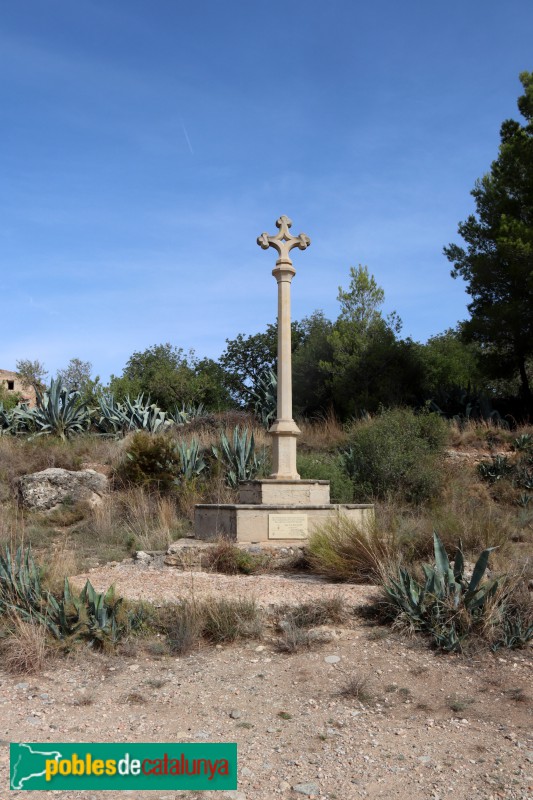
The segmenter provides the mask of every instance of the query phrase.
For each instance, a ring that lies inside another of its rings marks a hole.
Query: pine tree
[[[468,283],[467,290],[472,299],[468,307],[471,317],[462,326],[464,340],[478,342],[487,374],[495,378],[509,378],[519,375],[521,395],[528,413],[533,415],[533,397],[531,387],[531,375],[533,356],[533,73],[524,72],[519,75],[525,92],[518,100],[518,108],[526,122],[522,124],[514,120],[504,120],[500,133],[501,141],[498,158],[492,163],[489,173],[477,181],[472,192],[477,212],[459,225],[458,232],[467,244],[466,249],[452,243],[443,250],[453,266],[452,277],[460,276]]]

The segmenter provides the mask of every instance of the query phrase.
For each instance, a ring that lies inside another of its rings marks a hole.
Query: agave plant
[[[200,418],[206,415],[206,406],[202,403],[195,406],[193,404],[183,405],[181,409],[177,407],[171,412],[168,413],[169,418],[179,426],[185,425],[196,419]]]
[[[181,468],[181,473],[186,480],[190,480],[194,477],[198,476],[206,467],[206,463],[197,440],[193,438],[189,444],[182,441],[178,441],[175,446],[180,458]]]
[[[518,451],[533,451],[533,435],[526,433],[527,434],[522,434],[515,438],[512,445],[513,450]]]
[[[99,430],[104,433],[117,434],[123,435],[128,432],[141,430],[151,433],[161,433],[171,426],[172,422],[167,413],[163,411],[155,404],[150,403],[150,397],[145,402],[143,393],[139,395],[132,401],[128,395],[123,402],[117,402],[111,394],[99,396],[99,417],[96,423]]]
[[[517,465],[514,482],[520,488],[528,490],[533,490],[533,468],[528,467],[521,464]]]
[[[497,455],[492,457],[491,461],[483,461],[478,464],[478,470],[481,477],[486,480],[493,483],[512,474],[514,468],[506,456]]]
[[[400,568],[396,577],[389,577],[384,583],[383,589],[390,604],[401,615],[407,618],[415,630],[429,633],[439,648],[448,651],[461,650],[462,641],[476,621],[480,620],[489,601],[497,592],[501,579],[484,580],[490,554],[496,548],[486,548],[479,557],[469,580],[465,577],[465,564],[463,554],[459,546],[451,565],[442,542],[434,532],[434,544],[435,566],[423,565],[425,580],[422,584],[404,568]]]
[[[57,597],[42,588],[39,570],[34,561],[30,548],[19,547],[14,555],[6,548],[5,554],[0,556],[0,615],[6,613],[17,614],[27,622],[43,625],[55,639],[64,641],[81,638],[89,642],[91,646],[103,647],[107,644],[113,644],[131,628],[133,616],[120,618],[119,613],[122,600],[115,598],[113,587],[103,593],[96,592],[88,580],[79,595],[72,592],[68,579],[65,579],[62,596]]]
[[[12,432],[12,409],[5,409],[3,404],[0,400],[0,435]]]
[[[277,408],[277,377],[273,370],[269,369],[262,373],[259,377],[249,393],[254,405],[254,413],[264,426],[268,428],[276,418]]]
[[[80,403],[80,394],[76,391],[69,391],[62,386],[62,382],[60,378],[52,380],[49,388],[43,393],[37,391],[37,407],[32,409],[23,406],[14,410],[14,420],[19,427],[33,428],[36,435],[50,434],[58,436],[64,440],[76,434],[82,433],[88,430],[90,422],[90,415],[85,403]]]
[[[5,553],[0,555],[0,614],[4,613],[14,607],[24,607],[36,609],[40,607],[43,595],[39,571],[34,562],[30,547],[25,550],[20,546],[13,555],[10,549],[6,548]]]
[[[216,459],[225,465],[227,472],[227,483],[235,489],[240,481],[251,480],[256,476],[264,460],[255,453],[255,439],[252,431],[245,429],[241,432],[239,426],[235,426],[231,442],[225,432],[221,432],[221,449],[213,446],[212,451]]]
[[[122,404],[117,402],[112,394],[101,394],[98,398],[99,408],[96,413],[99,411],[99,416],[95,421],[96,426],[99,431],[103,433],[116,434],[122,434],[129,429],[129,423]]]
[[[145,403],[143,393],[132,402],[128,395],[123,402],[124,412],[129,421],[129,430],[142,430],[152,433],[161,433],[167,429],[172,423],[168,418],[167,413],[163,411],[155,404],[150,403],[150,397]]]
[[[492,649],[496,650],[502,647],[510,649],[520,648],[526,646],[533,638],[533,622],[530,614],[528,618],[520,609],[511,607],[503,617],[501,638],[496,640],[492,645]]]

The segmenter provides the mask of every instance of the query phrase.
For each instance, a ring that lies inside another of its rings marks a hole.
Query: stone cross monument
[[[225,504],[198,504],[195,508],[195,536],[199,539],[211,541],[221,537],[244,544],[259,545],[266,548],[278,545],[299,547],[308,540],[309,535],[329,521],[337,521],[342,514],[364,530],[373,518],[373,506],[367,504],[331,505],[329,481],[309,479],[301,480],[296,468],[296,441],[300,432],[292,417],[291,330],[290,298],[291,282],[295,272],[288,253],[296,247],[304,251],[310,244],[310,240],[304,233],[296,237],[290,235],[291,220],[283,215],[275,222],[279,232],[271,237],[265,232],[256,241],[265,250],[273,247],[279,255],[273,273],[278,285],[278,365],[277,418],[270,430],[273,442],[273,471],[270,477],[239,482],[237,503]]]
[[[269,432],[273,439],[273,471],[270,477],[277,480],[299,480],[296,464],[296,438],[301,433],[292,417],[292,385],[290,288],[295,272],[289,253],[295,246],[304,251],[311,243],[307,235],[292,236],[289,231],[293,222],[286,216],[282,216],[275,222],[279,232],[271,237],[265,232],[256,241],[265,250],[273,247],[279,255],[272,273],[278,282],[278,352],[277,417]]]

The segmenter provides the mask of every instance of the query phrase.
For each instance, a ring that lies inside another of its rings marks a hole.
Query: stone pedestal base
[[[239,503],[246,504],[295,505],[330,505],[330,486],[329,481],[319,480],[291,480],[263,479],[243,482],[239,483]]]
[[[366,504],[334,505],[330,504],[242,504],[196,505],[195,512],[194,534],[197,539],[208,541],[224,538],[236,542],[245,542],[258,543],[271,541],[278,543],[303,545],[316,528],[341,515],[347,517],[363,528],[372,523],[374,518],[374,505]],[[266,481],[250,483],[262,483],[264,488]],[[308,482],[319,484],[323,482]]]

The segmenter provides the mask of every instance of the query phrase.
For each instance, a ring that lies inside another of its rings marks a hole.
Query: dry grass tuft
[[[341,596],[336,596],[294,606],[282,606],[276,609],[278,616],[293,623],[298,628],[307,628],[330,624],[343,624],[349,619],[350,611],[346,606],[345,602]]]
[[[62,468],[74,471],[99,465],[111,468],[121,455],[121,443],[89,434],[66,441],[44,436],[30,440],[24,437],[0,436],[0,478],[10,484],[14,496],[16,492],[16,479],[22,475],[40,471],[52,467]]]
[[[23,514],[17,506],[11,506],[7,504],[0,504],[0,549],[9,546],[13,551],[25,540],[25,522]]]
[[[254,600],[244,599],[229,600],[222,598],[208,598],[201,604],[202,623],[202,631],[205,638],[214,643],[230,642],[239,639],[253,638],[257,639],[261,638],[263,629],[263,622],[260,610]]]
[[[125,491],[115,492],[104,499],[103,503],[91,510],[90,515],[84,527],[91,537],[93,542],[103,554],[107,555],[107,560],[117,560],[133,550],[166,550],[169,544],[184,535],[188,527],[186,521],[180,516],[175,502],[172,497],[160,496],[141,487],[133,487]]]
[[[473,558],[487,547],[498,547],[498,556],[508,557],[509,543],[521,525],[527,526],[527,519],[521,524],[517,506],[494,503],[487,485],[481,482],[473,465],[461,464],[460,469],[448,463],[445,468],[445,479],[441,497],[432,503],[417,507],[405,507],[393,502],[376,502],[376,516],[380,528],[396,541],[403,560],[408,563],[419,560],[431,560],[433,556],[433,531],[436,530],[448,551],[453,552],[461,540],[464,554]]]
[[[308,560],[314,569],[334,580],[358,583],[373,583],[380,574],[384,564],[396,563],[398,554],[394,538],[380,533],[374,525],[365,530],[347,518],[340,515],[337,520],[327,523],[319,530],[315,531],[310,538],[308,553]]]
[[[368,676],[362,676],[354,673],[353,675],[349,676],[344,685],[340,688],[339,693],[340,696],[357,700],[364,704],[368,704],[374,699],[374,695],[370,689]]]
[[[209,567],[212,571],[230,575],[243,574],[251,574],[261,571],[266,571],[271,563],[272,557],[267,553],[254,555],[240,548],[226,539],[222,539],[215,543],[208,553]]]
[[[79,694],[75,696],[71,704],[76,707],[86,707],[92,705],[94,702],[94,696],[89,694],[85,690],[81,690]]]
[[[171,652],[180,655],[184,655],[199,647],[203,639],[213,644],[232,642],[238,639],[261,638],[263,627],[263,621],[260,609],[253,600],[241,599],[233,600],[211,597],[199,602],[192,600],[185,600],[177,604],[170,604],[159,609],[156,622],[159,631],[165,635]]]
[[[504,691],[504,695],[511,700],[518,703],[529,703],[529,697],[525,691],[520,687],[514,687],[508,689]]]
[[[453,420],[449,422],[450,436],[450,445],[455,448],[468,448],[480,450],[507,449],[511,441],[517,434],[507,430],[491,420],[471,420],[458,422]]]
[[[202,636],[202,623],[200,611],[196,603],[185,600],[177,605],[168,605],[160,609],[158,617],[158,626],[166,635],[170,651],[175,654],[182,656],[186,655],[199,646]]]
[[[2,666],[5,671],[13,675],[22,674],[34,674],[40,672],[47,664],[51,655],[51,651],[48,641],[47,632],[45,626],[36,622],[34,623],[23,620],[14,614],[8,621],[4,634],[4,638],[0,640],[0,651],[2,658]]]
[[[132,538],[136,549],[143,550],[166,550],[171,542],[176,540],[184,531],[183,520],[178,516],[176,504],[171,497],[154,495],[141,487],[135,487],[127,491],[121,498],[123,520],[125,529]]]
[[[276,648],[279,652],[291,654],[299,652],[303,649],[310,649],[312,642],[309,630],[299,627],[293,622],[289,620],[284,623],[280,636],[276,642]]]

